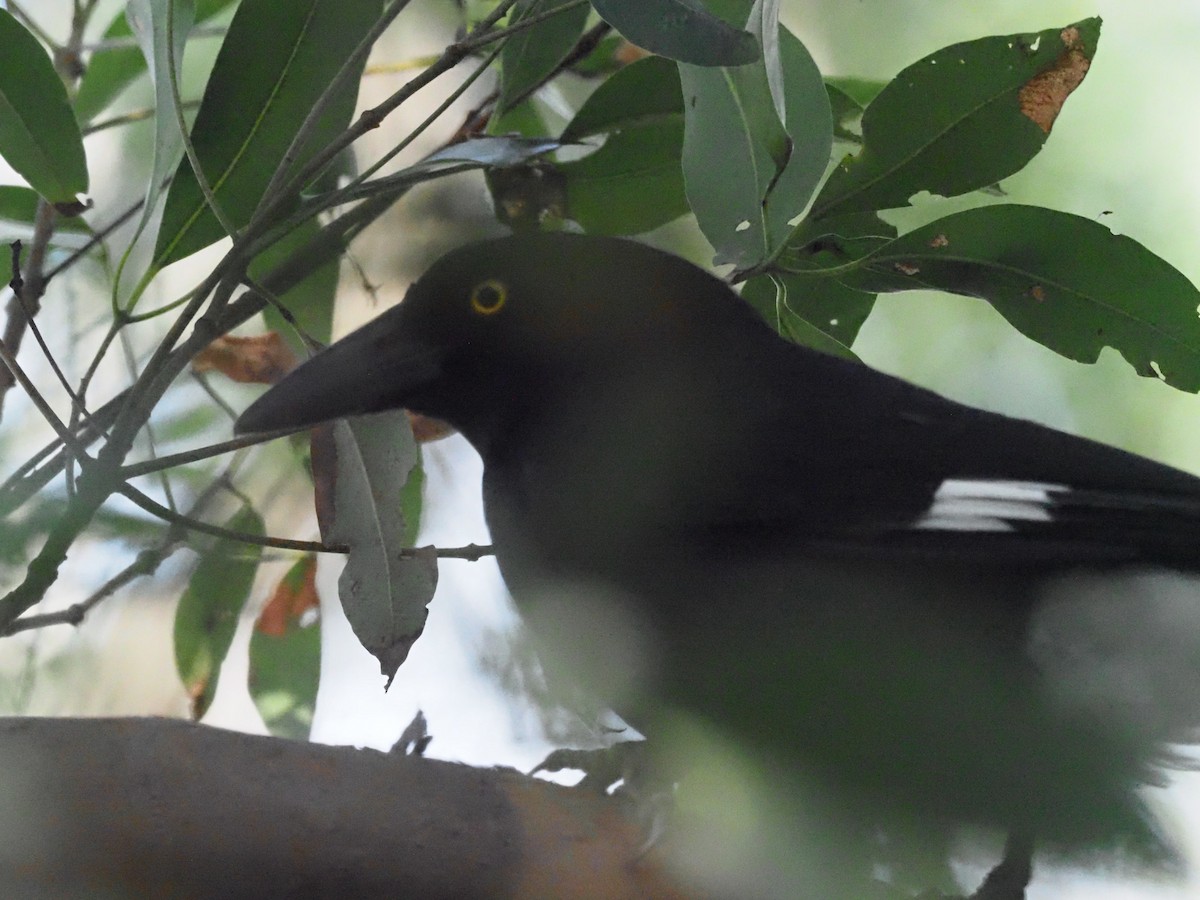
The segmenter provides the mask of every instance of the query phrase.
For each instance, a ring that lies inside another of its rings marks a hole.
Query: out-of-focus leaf
[[[510,108],[519,97],[551,73],[562,60],[570,53],[581,34],[589,12],[587,4],[566,10],[508,38],[505,42],[501,55],[501,78],[497,112],[501,113]],[[574,0],[518,0],[509,17],[509,24],[516,24],[530,16],[541,15],[569,4]]]
[[[382,11],[382,0],[295,0],[286,4],[268,0],[242,0],[214,65],[191,135],[196,154],[217,201],[234,227],[248,223],[276,169],[313,106]],[[184,159],[170,187],[154,253],[154,266],[159,268],[194,253],[226,235],[206,202],[188,160]],[[338,103],[332,104],[317,136],[298,156],[292,170],[302,165],[331,133],[346,126],[352,113],[358,78],[354,77]]]
[[[338,261],[334,258],[317,269],[277,298],[286,308],[299,327],[310,337],[323,343],[331,341],[334,306],[339,273]],[[319,234],[320,226],[316,219],[309,219],[254,259],[249,268],[250,274],[261,283],[272,269],[281,264]],[[269,305],[262,314],[267,327],[283,336],[295,354],[306,354],[307,348],[292,327],[274,305]]]
[[[137,231],[138,236],[156,210],[163,185],[179,161],[183,151],[182,137],[176,115],[172,78],[178,83],[182,67],[184,48],[194,20],[194,5],[192,0],[129,0],[126,11],[127,19],[145,58],[154,89],[155,101],[155,136],[151,174]]]
[[[714,69],[680,65],[685,114],[683,168],[688,200],[706,237],[717,251],[716,261],[749,268],[770,257],[793,230],[790,223],[804,210],[827,165],[832,144],[832,122],[826,90],[818,70],[800,41],[783,28],[779,32],[786,121],[780,121],[762,63],[733,69]]]
[[[138,48],[121,46],[97,50],[88,61],[87,68],[74,101],[74,109],[77,120],[82,124],[87,123],[112,103],[121,92],[146,71],[146,60]],[[204,22],[230,6],[236,0],[195,0],[195,18],[197,22]],[[116,41],[133,36],[124,12],[120,10],[102,36],[105,41]]]
[[[1191,392],[1200,391],[1200,292],[1178,271],[1132,239],[1117,235],[1093,220],[1038,207],[1018,205],[997,205],[968,210],[941,219],[888,243],[869,258],[869,272],[877,290],[935,289],[985,299],[1016,328],[1037,342],[1075,361],[1094,363],[1103,347],[1115,347],[1141,376],[1160,377],[1174,387]]]
[[[191,700],[193,717],[199,719],[205,714],[214,697],[222,665],[232,640],[239,616],[247,601],[260,560],[261,547],[229,539],[218,539],[202,556],[179,603],[174,623],[174,640],[176,668]],[[245,506],[225,524],[230,530],[261,537],[265,531],[262,520],[251,507]]]
[[[0,219],[32,228],[34,224],[39,197],[38,193],[30,188],[14,185],[0,185]],[[81,216],[60,216],[55,223],[56,231],[92,234],[92,229]]]
[[[88,173],[80,128],[71,111],[65,87],[46,51],[32,34],[5,10],[0,10],[0,155],[39,195],[56,204],[72,205],[77,202],[76,195],[88,189]]]
[[[414,546],[419,534],[423,512],[425,477],[420,449],[418,446],[418,459],[409,473],[400,496],[400,504],[405,527],[404,547]]]
[[[249,692],[270,732],[276,736],[307,741],[311,728],[319,683],[321,638],[319,597],[315,581],[317,563],[315,555],[309,554],[301,558],[280,581],[256,622],[251,638],[249,654]]]
[[[332,425],[336,450],[336,477],[333,521],[324,537],[327,543],[348,545],[349,555],[338,585],[344,611],[360,643],[379,660],[383,673],[389,682],[422,632],[437,580],[437,561],[432,551],[415,557],[401,557],[398,552],[406,537],[401,500],[405,480],[419,458],[405,415],[399,413],[340,420]]]
[[[888,82],[870,79],[851,77],[835,77],[825,78],[827,86],[847,97],[861,110],[866,108],[882,91],[887,86]]]
[[[592,4],[598,14],[631,42],[652,52],[679,61],[699,66],[740,66],[759,59],[759,46],[751,34],[730,25],[710,13],[696,0],[593,0]]]
[[[192,369],[197,372],[219,371],[234,382],[258,384],[274,384],[297,365],[297,357],[279,332],[269,332],[265,334],[250,336],[226,335],[217,338],[192,360]]]
[[[1097,48],[1101,21],[1093,17],[1066,27],[1036,33],[985,38],[944,48],[905,69],[868,105],[862,117],[863,149],[836,167],[815,202],[811,216],[902,207],[920,190],[949,197],[989,186],[1023,168],[1042,147],[1064,102],[1085,77]]]

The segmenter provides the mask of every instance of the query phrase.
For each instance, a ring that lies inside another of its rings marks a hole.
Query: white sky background
[[[828,74],[889,78],[905,65],[946,44],[990,34],[1044,29],[1098,13],[1105,19],[1099,52],[1084,84],[1068,103],[1043,151],[1025,172],[1004,183],[1013,201],[1036,203],[1090,217],[1112,209],[1104,224],[1139,240],[1200,284],[1195,221],[1200,205],[1200,174],[1195,163],[1200,127],[1195,85],[1200,84],[1200,5],[1191,0],[967,3],[956,0],[795,0],[784,15]],[[1115,354],[1106,352],[1098,366],[1075,366],[1015,335],[983,303],[907,294],[883,300],[856,347],[866,360],[960,399],[1081,432],[1200,473],[1200,401],[1136,376]],[[427,713],[433,737],[429,754],[478,764],[503,763],[528,768],[545,754],[532,718],[512,711],[478,666],[495,632],[511,626],[513,616],[493,562],[445,561],[427,628],[387,696],[383,694],[376,664],[354,641],[342,619],[327,614],[324,670],[314,739],[387,748],[419,707]],[[170,609],[160,605],[131,637],[124,608],[117,604],[76,635],[46,635],[47,646],[98,657],[86,677],[68,682],[77,693],[38,701],[38,711],[180,713],[183,708],[170,657]],[[479,461],[459,438],[425,448],[429,489],[421,542],[449,546],[487,540],[479,503]],[[1198,873],[1186,884],[1155,885],[1078,872],[1042,871],[1030,900],[1177,900],[1200,896]],[[249,636],[243,628],[222,678],[222,687],[209,722],[261,731],[237,668]],[[1200,776],[1186,774],[1162,798],[1170,816],[1186,828],[1190,857],[1200,862]],[[63,21],[67,0],[31,0],[26,8],[46,11],[43,22]],[[325,596],[335,596],[338,561],[330,557],[320,569]],[[102,553],[85,551],[73,558],[76,572],[103,567]],[[407,40],[387,48],[393,59],[416,55]],[[11,653],[0,649],[0,672],[13,672]],[[391,284],[384,299],[396,300],[404,285]],[[154,685],[147,694],[128,691],[133,683]],[[345,327],[374,312],[347,314]],[[904,339],[920,330],[924,340]],[[274,574],[258,582],[264,591]]]

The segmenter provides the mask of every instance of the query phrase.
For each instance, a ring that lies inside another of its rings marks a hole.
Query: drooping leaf
[[[904,69],[867,107],[862,118],[863,148],[857,155],[847,158],[832,173],[814,204],[812,216],[900,207],[921,190],[948,197],[987,187],[1023,168],[1042,147],[1064,102],[1085,76],[1096,51],[1101,22],[1093,17],[1066,27],[1036,33],[985,38],[949,46]]]
[[[343,608],[358,640],[378,661],[389,683],[423,629],[437,579],[436,557],[430,553],[402,557],[399,552],[407,535],[401,500],[405,481],[418,458],[416,445],[403,412],[337,421],[333,426],[336,457],[333,521],[324,536],[327,542],[349,546],[349,555],[338,585]]]
[[[69,105],[65,86],[46,51],[34,36],[7,11],[0,8],[0,156],[40,195],[53,203],[70,205],[77,202],[76,195],[88,189],[88,173],[81,132]]]
[[[269,0],[241,0],[214,66],[190,137],[216,201],[235,227],[248,223],[274,173],[313,106],[381,12],[383,0],[297,0],[285,4]],[[154,255],[157,269],[199,250],[226,235],[223,228],[208,206],[188,160],[182,161],[168,193]],[[355,76],[322,121],[323,128],[299,155],[292,168],[302,165],[330,136],[349,122],[359,79]]]
[[[1171,386],[1190,392],[1200,391],[1200,292],[1179,271],[1130,238],[1116,234],[1094,220],[1038,207],[1006,204],[972,209],[945,217],[885,245],[869,258],[869,273],[877,290],[935,289],[985,299],[1019,331],[1064,356],[1082,362],[1095,362],[1105,346],[1118,350],[1140,375],[1163,378]]]
[[[235,632],[239,616],[248,598],[261,556],[261,547],[230,539],[217,539],[201,557],[177,608],[174,626],[174,641],[176,668],[191,700],[193,717],[199,719],[205,714],[215,695],[221,668]],[[258,536],[264,533],[263,521],[247,504],[225,524],[232,531]]]
[[[319,598],[315,579],[317,563],[314,555],[308,554],[301,558],[283,577],[257,619],[250,641],[248,685],[249,692],[270,732],[276,736],[305,741],[311,730],[319,682],[321,638]]]
[[[558,64],[568,56],[581,34],[589,12],[588,5],[579,5],[552,16],[525,30],[514,34],[506,40],[501,55],[502,74],[496,112],[500,114],[512,107],[518,98],[552,72]],[[519,0],[510,14],[509,23],[516,24],[530,16],[541,15],[570,4],[574,0]]]
[[[787,29],[778,29],[786,121],[779,119],[763,63],[737,68],[712,69],[680,65],[685,113],[683,168],[688,200],[704,233],[717,252],[716,262],[750,267],[770,257],[790,234],[793,221],[805,208],[828,163],[833,131],[828,96],[819,72],[803,45]]]
[[[593,0],[592,4],[598,14],[631,42],[661,56],[699,66],[737,66],[747,64],[759,58],[759,47],[751,34],[732,26],[708,12],[697,0]]]

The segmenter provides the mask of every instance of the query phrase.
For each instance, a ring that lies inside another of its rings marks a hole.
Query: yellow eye
[[[475,286],[470,292],[470,304],[473,311],[480,315],[489,316],[499,312],[504,306],[507,300],[508,290],[504,283],[495,279],[489,279]]]

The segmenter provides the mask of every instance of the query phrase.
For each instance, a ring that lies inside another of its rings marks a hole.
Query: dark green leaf
[[[558,166],[559,172],[566,177],[567,217],[578,221],[588,233],[621,235],[643,233],[673,220],[689,211],[680,162],[683,142],[683,122],[665,120],[654,126],[633,128],[613,133],[599,150],[580,160]]]
[[[295,0],[286,4],[268,0],[242,0],[218,56],[190,136],[207,180],[226,215],[236,227],[248,222],[273,174],[315,102],[380,14],[383,0]],[[154,256],[156,268],[186,257],[226,235],[207,205],[187,159],[183,161],[169,190]],[[293,164],[301,166],[314,150],[349,122],[358,80],[352,79],[352,90],[332,106],[323,122],[323,129]]]
[[[551,73],[570,52],[580,37],[589,12],[588,5],[580,5],[546,19],[524,31],[514,34],[505,41],[501,56],[502,75],[497,110],[502,113],[513,105],[515,101]],[[519,0],[509,18],[510,24],[515,24],[532,15],[540,15],[574,2],[574,0]]]
[[[786,121],[780,121],[763,64],[714,70],[681,64],[685,117],[683,167],[688,199],[704,234],[717,251],[717,262],[751,267],[770,257],[793,230],[789,223],[802,212],[826,168],[832,143],[832,123],[827,93],[818,70],[800,41],[785,29],[779,29]]]
[[[830,306],[837,308],[836,297],[823,296],[821,292],[832,289],[835,293],[840,286],[830,280],[800,279],[768,275],[760,275],[748,281],[743,288],[742,297],[762,315],[780,335],[796,343],[833,355],[856,359],[848,344],[837,339],[828,328],[820,328],[804,315],[798,314],[792,307],[793,297],[796,292],[814,292]],[[874,299],[872,295],[858,293],[858,298],[868,301],[868,309],[861,315],[860,324]]]
[[[759,59],[759,47],[752,35],[728,24],[705,10],[697,0],[593,0],[592,4],[598,14],[631,42],[652,52],[675,60],[700,66],[740,66]]]
[[[69,204],[88,188],[88,173],[80,129],[70,109],[65,87],[46,51],[32,34],[5,10],[0,10],[0,156],[37,192],[51,202]]]
[[[1037,207],[999,204],[970,210],[943,218],[887,244],[868,259],[877,290],[897,290],[930,288],[986,299],[1019,331],[1062,355],[1081,362],[1095,362],[1104,346],[1116,348],[1141,376],[1160,377],[1173,387],[1192,392],[1200,390],[1200,293],[1181,273],[1129,237],[1119,236],[1093,220]]]
[[[1063,103],[1087,73],[1099,39],[1100,19],[1094,17],[1066,27],[1030,34],[986,38],[947,47],[905,69],[868,105],[862,119],[863,150],[845,160],[833,172],[814,204],[813,218],[836,213],[901,207],[920,190],[948,197],[985,187],[1022,169],[1041,148]]]
[[[344,611],[360,643],[377,658],[389,683],[422,631],[437,579],[436,556],[402,557],[397,552],[407,536],[400,501],[404,483],[417,460],[417,448],[403,412],[337,421],[333,426],[337,457],[335,496],[335,520],[325,537],[328,542],[348,545],[350,551],[338,587]]]
[[[877,80],[852,77],[828,77],[826,81],[827,86],[833,89],[853,102],[860,111],[870,104],[874,99],[887,86],[887,82]]]
[[[565,143],[579,140],[592,135],[643,125],[656,124],[664,119],[682,120],[683,102],[677,65],[661,57],[646,57],[619,70],[603,82],[588,98],[563,131],[560,139]]]
[[[215,694],[221,668],[235,632],[239,616],[249,596],[261,554],[260,546],[233,540],[219,539],[202,556],[179,603],[174,623],[174,642],[177,671],[191,699],[194,718],[201,718],[207,710]],[[237,532],[258,536],[265,534],[262,520],[251,507],[245,506],[226,523],[226,527]]]
[[[315,586],[316,557],[310,554],[301,558],[283,578],[257,620],[251,638],[249,652],[249,692],[270,732],[276,736],[306,741],[311,728],[319,683],[321,639],[319,598]]]
[[[609,132],[605,145],[587,157],[556,167],[566,180],[567,214],[591,233],[630,234],[645,232],[688,212],[681,167],[683,128],[683,104],[677,65],[661,57],[649,57],[632,64],[612,75],[591,95],[563,132],[563,141]]]

